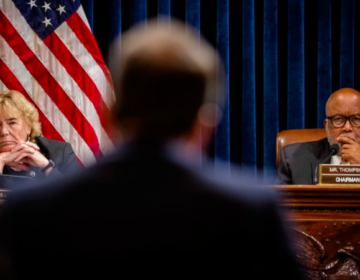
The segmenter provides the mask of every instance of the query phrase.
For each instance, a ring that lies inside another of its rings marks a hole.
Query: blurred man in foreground
[[[280,162],[278,171],[279,175],[277,179],[277,184],[315,184],[315,169],[320,163],[329,164],[360,164],[360,92],[350,88],[343,88],[334,92],[329,98],[326,104],[326,118],[324,121],[324,125],[327,137],[317,141],[291,144],[282,148],[280,152]],[[330,146],[337,143],[340,147],[339,152],[335,155],[330,157]]]
[[[197,166],[200,134],[203,148],[208,144],[220,114],[222,71],[219,59],[214,50],[205,42],[198,39],[191,30],[176,22],[171,23],[159,21],[135,28],[122,36],[122,42],[117,41],[112,50],[111,65],[117,99],[112,111],[113,121],[122,133],[123,143],[116,153],[74,178],[17,193],[13,193],[6,206],[2,229],[5,248],[9,255],[9,265],[17,278],[25,279],[84,279],[97,277],[101,279],[139,278],[174,278],[179,277],[207,279],[212,276],[230,277],[240,279],[298,279],[297,268],[286,242],[286,237],[275,205],[273,192],[268,188],[246,185],[246,178],[238,177],[233,180],[221,174],[203,171]]]

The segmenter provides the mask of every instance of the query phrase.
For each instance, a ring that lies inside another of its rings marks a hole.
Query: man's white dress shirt
[[[346,165],[350,165],[350,162],[346,163],[343,163],[342,160],[341,156],[335,155],[331,157],[331,161],[330,164],[338,165],[341,164]]]

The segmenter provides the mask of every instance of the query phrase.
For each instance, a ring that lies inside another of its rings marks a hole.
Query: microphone
[[[328,160],[329,160],[330,157],[337,154],[338,153],[340,148],[338,144],[334,144],[329,148],[330,154],[319,164],[322,164]],[[319,165],[317,165],[314,174],[314,179],[313,177],[314,184],[317,184],[318,182],[318,171]]]

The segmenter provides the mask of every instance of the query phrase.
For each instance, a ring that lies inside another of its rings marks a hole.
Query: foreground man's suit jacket
[[[233,169],[235,179],[229,179],[225,173],[203,170],[189,165],[159,146],[143,144],[131,144],[75,177],[69,177],[64,180],[13,193],[7,201],[0,225],[0,240],[6,261],[2,262],[3,279],[15,272],[16,279],[171,279],[180,277],[206,279],[217,276],[221,279],[299,279],[297,267],[287,243],[285,231],[277,209],[273,189],[248,185],[245,177],[238,177]]]
[[[280,152],[280,162],[278,170],[278,176],[276,180],[276,184],[300,184],[308,185],[315,184],[313,180],[316,166],[317,166],[331,154],[329,150],[330,146],[327,138],[325,138],[317,141],[300,143],[291,144],[283,147]],[[330,159],[324,163],[330,163]]]

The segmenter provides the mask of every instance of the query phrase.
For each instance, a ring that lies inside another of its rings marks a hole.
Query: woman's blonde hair
[[[29,137],[30,137],[29,141],[34,142],[36,137],[41,136],[42,132],[41,131],[41,125],[39,121],[39,115],[37,110],[34,105],[29,102],[24,96],[24,95],[17,91],[12,90],[8,91],[0,92],[0,111],[4,109],[9,112],[10,112],[15,108],[21,115],[24,119],[26,123],[30,126],[31,130]]]

